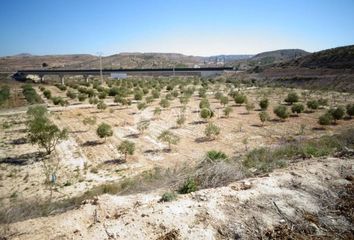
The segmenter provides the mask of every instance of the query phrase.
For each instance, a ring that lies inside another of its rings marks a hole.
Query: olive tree
[[[176,122],[179,127],[180,127],[185,123],[186,119],[185,115],[184,114],[180,114],[177,118]]]
[[[205,120],[206,120],[210,119],[213,115],[213,112],[208,108],[205,108],[201,109],[200,113],[200,117]]]
[[[161,113],[161,108],[157,107],[154,109],[154,117],[155,115],[158,119]]]
[[[294,104],[291,108],[291,110],[294,114],[298,114],[297,115],[303,112],[304,110],[304,105],[299,103],[296,103],[298,104]]]
[[[318,109],[319,107],[319,102],[316,100],[311,100],[307,102],[307,107],[313,111],[314,110]]]
[[[124,155],[124,160],[126,163],[127,159],[128,154],[129,155],[133,155],[135,150],[135,143],[132,142],[127,140],[123,140],[119,146],[117,146],[117,148],[118,152]]]
[[[148,120],[143,120],[145,119],[141,120],[140,120],[137,125],[137,129],[139,130],[140,134],[143,134],[148,127],[149,127],[150,123],[150,121]]]
[[[166,143],[168,143],[168,149],[171,150],[171,145],[176,145],[180,140],[180,138],[176,135],[170,131],[169,130],[165,130],[158,136],[158,140],[162,141]]]
[[[246,106],[245,107],[247,111],[248,115],[250,112],[251,111],[255,108],[255,105],[251,102],[247,102]]]
[[[260,99],[259,105],[262,111],[264,111],[268,108],[269,104],[269,100],[267,99],[262,99],[261,101]]]
[[[87,125],[92,126],[96,124],[96,117],[94,116],[92,117],[88,117],[84,118],[83,123],[85,125]]]
[[[238,93],[236,93],[234,97],[234,100],[236,104],[240,105],[247,102],[247,98],[244,94]]]
[[[160,106],[164,108],[168,108],[170,106],[170,102],[166,99],[162,99],[159,104],[160,104]]]
[[[206,108],[210,108],[210,104],[207,98],[203,98],[200,102],[199,104],[199,108],[201,109]]]
[[[27,123],[28,131],[28,137],[29,141],[33,144],[37,144],[39,147],[44,148],[47,155],[47,157],[42,160],[44,172],[46,179],[46,183],[50,182],[50,177],[52,177],[52,182],[54,185],[56,177],[56,173],[59,167],[59,158],[52,156],[50,156],[59,142],[68,138],[66,129],[61,130],[53,123],[52,123],[48,117],[48,113],[46,108],[42,106],[37,106],[35,107],[31,107],[27,112],[28,119]]]
[[[99,101],[97,104],[97,109],[102,110],[102,111],[106,109],[107,107],[107,105],[103,102],[105,101]]]
[[[96,131],[96,133],[100,138],[104,138],[104,141],[106,141],[106,138],[111,136],[113,135],[113,131],[111,126],[110,125],[105,123],[101,123],[98,127]]]
[[[338,107],[333,109],[331,109],[327,112],[332,115],[334,122],[335,123],[337,122],[335,121],[342,119],[344,117],[345,113],[345,109],[341,106]]]
[[[224,114],[224,116],[228,118],[230,114],[233,110],[230,106],[226,106],[223,110]]]
[[[346,109],[347,113],[350,118],[352,118],[353,115],[354,117],[354,104],[347,104]]]
[[[299,101],[299,97],[297,93],[295,92],[291,92],[291,94],[290,92],[286,98],[285,97],[285,102],[292,104]]]
[[[282,120],[284,120],[289,117],[289,113],[287,107],[283,105],[281,105],[277,106],[276,108],[274,108],[273,112]]]
[[[262,122],[262,127],[264,124],[264,122],[269,121],[270,118],[268,113],[265,111],[261,111],[259,114],[260,121]]]
[[[220,98],[220,102],[225,108],[226,104],[228,104],[229,100],[227,96],[221,96]]]
[[[54,150],[57,144],[61,141],[67,138],[67,129],[60,130],[54,123],[52,123],[48,117],[47,109],[42,106],[37,106],[35,107],[31,107],[27,112],[28,120],[27,124],[28,132],[28,138],[31,143],[39,145],[39,147],[44,148],[47,154],[50,155]]]
[[[206,137],[210,140],[214,140],[220,133],[220,128],[214,124],[212,123],[208,123],[208,124],[205,129],[204,133]]]

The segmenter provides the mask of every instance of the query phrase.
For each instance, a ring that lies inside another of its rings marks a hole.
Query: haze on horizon
[[[134,0],[123,3],[114,0],[98,1],[71,0],[53,1],[37,0],[31,1],[7,0],[0,3],[1,8],[6,10],[0,16],[0,25],[2,32],[0,39],[0,56],[28,53],[36,55],[55,54],[95,54],[100,53],[107,55],[123,52],[168,52],[192,55],[207,56],[221,54],[256,54],[260,52],[289,48],[297,48],[312,52],[334,47],[354,44],[354,1],[350,0],[333,1],[329,0],[314,0],[284,1],[276,0],[264,1],[258,0],[242,1],[234,0],[212,1],[208,0],[186,1],[165,1],[159,0],[151,2]]]

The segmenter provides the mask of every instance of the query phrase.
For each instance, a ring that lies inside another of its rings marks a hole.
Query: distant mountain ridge
[[[321,51],[314,53],[310,53],[300,49],[284,49],[265,52],[254,55],[243,54],[237,55],[218,55],[207,57],[186,55],[177,53],[153,53],[125,52],[108,56],[102,57],[102,64],[103,68],[156,68],[179,67],[193,67],[202,66],[206,67],[225,66],[235,66],[241,70],[248,70],[257,67],[269,67],[276,66],[285,67],[289,66],[296,67],[307,67],[311,68],[322,67],[339,68],[343,67],[352,68],[354,65],[354,45]],[[65,68],[67,69],[100,68],[100,60],[98,56],[86,54],[49,55],[37,56],[25,53],[13,56],[0,57],[0,71],[15,71],[19,69],[35,69],[42,68],[43,62],[48,69],[56,68],[55,69]]]

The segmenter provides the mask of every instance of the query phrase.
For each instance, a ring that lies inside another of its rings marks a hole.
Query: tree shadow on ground
[[[70,131],[68,132],[74,134],[77,133],[84,133],[88,131],[89,130],[78,130],[74,131]]]
[[[150,149],[143,152],[146,154],[157,154],[161,151],[158,149]]]
[[[256,127],[261,128],[265,125],[257,124],[252,124],[249,126],[254,127]]]
[[[193,121],[189,123],[191,125],[195,125],[204,124],[207,122],[200,120],[195,120],[197,121]]]
[[[84,143],[80,145],[83,147],[94,146],[103,144],[104,143],[97,140],[92,140],[94,141],[87,141]]]
[[[45,156],[45,153],[41,152],[37,151],[39,152],[28,153],[19,155],[14,157],[10,157],[0,158],[0,164],[4,164],[2,163],[13,165],[26,165],[31,164],[35,162],[43,160]]]
[[[326,130],[325,127],[313,127],[312,130],[317,131],[322,131]]]
[[[15,139],[11,141],[10,140],[10,144],[16,145],[20,145],[25,144],[27,143],[27,139],[24,137],[20,137],[22,138]]]
[[[104,161],[104,164],[114,164],[114,165],[126,163],[127,162],[123,159],[110,159],[112,160],[108,160]]]
[[[196,138],[195,141],[195,142],[200,143],[213,141],[215,139],[211,139],[206,137],[198,137],[200,138]]]
[[[238,114],[243,116],[244,115],[250,115],[250,113],[246,112],[241,112],[243,113],[240,113]]]
[[[124,138],[139,138],[140,134],[138,133],[132,133],[124,136],[126,137]]]

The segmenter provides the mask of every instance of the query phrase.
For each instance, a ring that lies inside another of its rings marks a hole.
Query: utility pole
[[[101,82],[103,85],[103,80],[102,67],[102,57],[100,54],[100,74]]]
[[[98,52],[100,60],[100,76],[101,84],[103,84],[103,80],[102,65],[102,53],[100,52]]]

